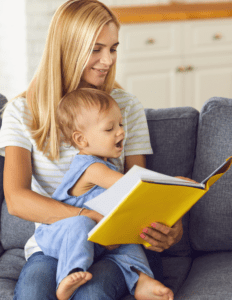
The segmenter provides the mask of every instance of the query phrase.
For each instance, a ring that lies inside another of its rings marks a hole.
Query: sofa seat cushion
[[[24,253],[23,249],[12,249],[4,252],[2,256],[0,258],[0,300],[12,300],[15,286],[22,268],[25,263]]]
[[[164,282],[165,286],[169,287],[174,293],[175,294],[181,287],[185,281],[188,276],[189,273],[192,265],[192,258],[190,257],[164,257],[162,258],[163,268],[163,272]]]
[[[175,296],[175,300],[185,299],[192,300],[217,300],[221,299],[226,300],[231,300],[232,298],[231,272],[232,268],[232,252],[214,252],[200,256],[193,261],[192,267],[188,277],[184,284],[180,290]]]
[[[232,241],[231,237],[232,227],[232,167],[231,169],[217,181],[210,189],[193,207],[190,212],[190,216],[189,231],[191,244],[195,250],[204,251],[211,251],[232,250]],[[232,155],[232,99],[220,98],[211,98],[203,107],[200,114],[197,146],[193,177],[196,181],[200,182],[215,170],[219,166],[222,164],[225,159]]]

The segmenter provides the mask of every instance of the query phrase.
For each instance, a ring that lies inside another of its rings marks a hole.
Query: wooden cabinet
[[[214,20],[177,22],[145,24],[123,25],[120,30],[120,45],[118,51],[117,76],[116,79],[128,92],[135,94],[146,108],[159,108],[181,106],[191,106],[200,110],[204,102],[209,98],[213,96],[217,96],[232,97],[232,18]]]

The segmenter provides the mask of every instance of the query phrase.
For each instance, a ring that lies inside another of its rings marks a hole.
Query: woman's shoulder
[[[112,90],[111,95],[116,101],[120,107],[123,106],[123,107],[130,106],[139,105],[140,103],[136,96],[122,89],[116,88],[118,89],[113,89],[113,92]]]
[[[13,126],[14,123],[14,128],[29,130],[29,126],[32,120],[32,116],[30,111],[28,107],[26,99],[20,97],[9,101],[4,109],[2,117],[2,124],[8,128],[9,126]]]
[[[114,89],[113,89],[111,93],[111,95],[115,100],[115,98],[120,99],[129,99],[127,100],[133,99],[137,99],[136,96],[122,89],[118,88]]]
[[[6,106],[6,109],[9,110],[18,110],[20,112],[29,111],[26,99],[23,97],[18,97],[14,99],[9,101]]]

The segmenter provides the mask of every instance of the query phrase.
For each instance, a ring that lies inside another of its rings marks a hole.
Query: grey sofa
[[[229,170],[192,209],[183,217],[184,233],[181,241],[162,254],[164,277],[164,283],[175,291],[175,299],[206,300],[232,300],[232,294],[232,185],[232,170]],[[189,107],[162,109],[158,110],[146,109],[146,112],[154,155],[148,156],[147,161],[148,168],[173,176],[179,175],[193,178],[197,181],[201,181],[227,158],[232,155],[232,99],[211,98],[203,107],[200,113],[196,110]],[[0,273],[0,300],[9,300],[13,298],[13,291],[22,267],[25,263],[23,251],[24,244],[34,231],[34,224],[9,215],[5,204],[2,186],[2,175],[4,159],[0,156],[0,196],[1,218]],[[130,295],[123,299],[132,299]],[[5,101],[1,97],[1,104]]]

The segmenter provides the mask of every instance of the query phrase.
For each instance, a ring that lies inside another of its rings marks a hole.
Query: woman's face
[[[82,76],[82,80],[96,87],[99,87],[104,84],[105,79],[111,67],[115,64],[117,57],[117,47],[119,43],[118,40],[118,29],[116,25],[112,22],[105,24],[99,35],[94,46],[93,51],[87,64],[85,68]]]

